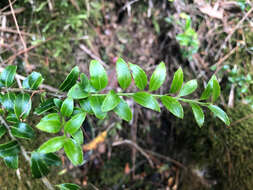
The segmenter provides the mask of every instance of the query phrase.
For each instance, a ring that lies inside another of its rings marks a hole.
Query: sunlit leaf
[[[108,82],[108,77],[106,72],[104,68],[99,61],[95,60],[92,60],[90,63],[89,70],[90,74],[90,78],[92,86],[94,86],[97,90],[101,90],[105,88],[107,86]]]
[[[132,80],[130,71],[126,62],[121,58],[119,58],[116,63],[116,69],[117,77],[120,87],[125,90],[127,88],[128,88],[131,83]]]
[[[171,113],[177,117],[181,118],[181,120],[184,116],[184,112],[182,107],[180,103],[174,98],[170,96],[162,96],[161,100],[163,105],[167,108],[167,110],[171,112]]]
[[[153,96],[146,92],[138,92],[133,95],[133,97],[134,101],[143,106],[150,109],[160,112],[160,108],[158,103],[156,99]]]
[[[153,91],[159,89],[164,82],[166,77],[166,70],[165,63],[163,62],[161,62],[156,68],[151,77],[149,85],[149,91]]]

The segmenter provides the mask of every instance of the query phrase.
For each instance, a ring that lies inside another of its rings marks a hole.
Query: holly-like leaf
[[[116,70],[118,82],[121,88],[124,90],[129,87],[129,84],[130,86],[132,80],[130,71],[127,64],[122,58],[118,58],[117,62],[116,63]]]
[[[78,165],[82,164],[83,160],[83,154],[82,149],[79,143],[78,143],[73,139],[69,139],[71,138],[67,139],[64,145],[64,150],[67,156],[72,163],[72,164],[76,166],[77,165]]]
[[[65,116],[70,117],[73,111],[74,107],[74,102],[72,98],[71,97],[67,97],[63,102],[61,106],[61,110],[60,110],[62,115]]]
[[[130,108],[126,102],[121,98],[120,97],[120,102],[117,106],[117,107],[114,108],[114,112],[122,119],[129,122],[132,118],[132,112]]]
[[[17,66],[11,65],[9,66],[7,66],[2,72],[0,77],[1,81],[4,85],[6,87],[10,87],[13,83],[17,68]]]
[[[34,90],[38,89],[39,85],[41,85],[44,79],[43,78],[41,74],[37,72],[32,72],[23,82],[22,84],[23,88],[27,89],[31,89]]]
[[[146,88],[147,82],[147,77],[145,73],[138,65],[129,63],[129,64],[132,74],[135,84],[140,90],[144,90],[145,86]]]
[[[67,97],[70,97],[74,99],[82,99],[87,97],[90,95],[86,92],[85,92],[84,88],[81,88],[83,87],[79,84],[75,84],[69,91],[67,95],[69,96]]]
[[[138,92],[133,95],[133,97],[134,101],[143,106],[144,107],[160,112],[160,108],[158,103],[156,99],[153,96],[146,92]]]
[[[177,117],[182,119],[184,116],[184,112],[182,107],[180,103],[174,98],[170,96],[162,96],[161,99],[162,103],[167,109],[169,111],[174,115]]]
[[[53,98],[50,98],[48,99],[43,102],[36,108],[34,113],[38,115],[40,115],[54,108],[55,107],[54,100]]]
[[[197,85],[197,80],[191,80],[189,81],[185,84],[183,86],[180,91],[178,96],[180,97],[181,96],[185,96],[190,94],[194,92],[197,88],[198,84]]]
[[[64,81],[60,86],[59,89],[62,91],[67,91],[73,86],[74,86],[78,78],[79,74],[79,69],[76,65],[76,67],[74,67]]]
[[[70,183],[63,183],[65,184],[60,184],[55,186],[57,187],[61,190],[77,190],[81,189],[78,185]]]
[[[72,136],[77,143],[79,144],[83,144],[84,140],[83,132],[81,128],[79,128]]]
[[[30,97],[28,94],[21,94],[17,95],[17,96],[15,100],[14,111],[18,119],[19,118],[25,118],[29,115],[31,108],[32,105]]]
[[[166,74],[166,70],[165,63],[163,62],[161,62],[156,68],[151,77],[149,85],[149,91],[153,91],[159,89],[164,82],[165,80]]]
[[[35,134],[33,130],[28,124],[24,123],[17,123],[19,124],[15,124],[12,128],[11,126],[11,132],[13,136],[20,138],[31,139],[35,137]]]
[[[50,133],[55,133],[59,132],[61,128],[61,124],[60,117],[58,114],[59,113],[53,113],[49,114],[42,118],[38,124],[36,126],[39,130]]]
[[[105,88],[107,86],[108,82],[108,77],[106,72],[103,66],[96,60],[92,60],[90,63],[89,70],[90,74],[90,78],[92,86],[94,86],[97,90],[101,90]]]
[[[189,104],[191,105],[194,116],[197,123],[199,127],[202,127],[204,122],[205,116],[204,118],[204,113],[202,109],[199,105],[193,103]]]
[[[212,102],[215,102],[218,98],[220,95],[220,91],[221,91],[219,83],[216,77],[216,75],[213,80],[213,89],[212,98]]]
[[[0,140],[1,138],[1,137],[5,135],[7,131],[7,130],[4,126],[0,125]]]
[[[114,92],[116,91],[111,90],[107,95],[104,100],[101,107],[102,111],[103,112],[107,112],[114,109],[118,104],[119,104],[120,100],[119,96]]]
[[[86,114],[85,112],[80,112],[82,113],[77,114],[70,119],[65,125],[64,127],[64,131],[67,132],[72,135],[78,131],[78,130],[81,126],[84,120],[85,120]]]
[[[12,155],[14,156],[10,156],[4,157],[4,161],[7,167],[14,169],[18,169],[18,155]]]
[[[5,94],[4,95],[2,98],[2,104],[4,108],[8,111],[14,111],[14,105],[15,99],[16,97],[14,93],[10,92],[9,92]]]
[[[41,145],[38,150],[39,153],[44,153],[44,154],[48,153],[52,153],[57,151],[61,149],[64,145],[64,144],[66,141],[66,137],[62,136],[57,136],[59,137],[55,137],[50,139]]]
[[[214,115],[224,122],[225,124],[229,126],[230,124],[229,117],[227,115],[222,109],[215,105],[209,105],[208,107],[214,114]]]
[[[105,97],[99,96],[91,96],[90,95],[89,100],[92,110],[97,118],[102,119],[104,119],[106,116],[106,112],[104,112],[102,111],[101,106],[103,102]]]
[[[181,67],[175,72],[173,79],[170,89],[170,93],[176,93],[181,89],[183,82],[183,71]]]
[[[0,157],[4,158],[5,157],[17,155],[20,151],[20,147],[17,141],[10,141],[4,144],[0,144]]]

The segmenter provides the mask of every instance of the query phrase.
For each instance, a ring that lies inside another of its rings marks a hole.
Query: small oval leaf
[[[59,137],[55,137],[50,139],[41,145],[38,150],[39,153],[44,153],[44,154],[48,153],[52,153],[57,151],[61,149],[64,145],[64,144],[66,141],[66,137],[62,136],[57,136]]]
[[[12,127],[11,128],[11,132],[13,136],[20,138],[31,139],[35,137],[35,132],[34,134],[33,128],[31,128],[28,124],[24,123],[19,123],[17,124]]]
[[[213,89],[212,98],[212,102],[215,102],[218,98],[220,95],[220,91],[221,91],[219,83],[216,77],[216,75],[213,80]]]
[[[72,98],[71,97],[67,97],[63,102],[61,106],[61,110],[60,111],[63,116],[65,116],[70,117],[73,112],[74,106],[74,102]]]
[[[147,82],[147,77],[145,73],[138,65],[129,63],[129,64],[132,74],[135,84],[140,90],[144,90],[145,86],[146,88]]]
[[[83,89],[80,84],[75,84],[69,91],[67,95],[68,97],[72,97],[74,99],[82,99],[88,97],[88,93],[84,91],[84,87]]]
[[[17,96],[15,100],[15,103],[14,110],[17,117],[18,118],[25,118],[29,115],[31,108],[31,103],[32,105],[30,97],[28,94],[21,94],[17,95]]]
[[[59,132],[61,128],[61,124],[60,117],[58,114],[59,113],[53,113],[49,114],[41,119],[39,123],[36,125],[36,129],[37,128],[42,131],[50,133],[55,133]]]
[[[127,64],[122,58],[118,58],[117,62],[116,63],[116,70],[118,82],[121,88],[124,90],[129,87],[129,84],[130,86],[132,80],[130,71]]]
[[[204,113],[202,109],[199,105],[192,103],[190,105],[192,108],[192,112],[193,110],[194,117],[199,127],[202,127],[204,122],[205,116],[204,118]]]
[[[82,164],[83,160],[83,152],[81,147],[79,143],[78,143],[73,139],[69,139],[71,138],[67,139],[64,145],[64,150],[67,156],[72,163],[72,164],[76,166],[77,165],[78,165]]]
[[[60,86],[59,89],[62,91],[67,91],[73,86],[74,86],[78,78],[79,74],[79,69],[77,66],[73,68],[64,81]]]
[[[173,79],[170,89],[170,93],[176,93],[181,89],[183,82],[183,71],[181,67],[175,72]]]
[[[105,88],[107,86],[108,82],[108,77],[106,72],[103,66],[96,60],[92,60],[90,63],[89,69],[90,75],[90,79],[92,86],[94,86],[97,90],[101,90]]]
[[[2,72],[0,77],[1,81],[1,84],[2,82],[5,86],[6,87],[10,87],[13,83],[17,68],[17,66],[11,65],[9,66],[7,66]]]
[[[166,70],[165,63],[163,62],[161,62],[156,68],[151,77],[149,87],[149,91],[154,91],[160,88],[163,83],[164,83],[166,75]]]
[[[153,96],[146,92],[138,92],[133,95],[133,97],[134,101],[143,106],[150,109],[160,112],[160,108],[158,103],[156,99]]]
[[[77,114],[70,119],[65,125],[64,127],[64,131],[67,132],[72,135],[76,132],[77,132],[79,128],[80,128],[84,120],[85,120],[86,114],[85,112],[80,112],[82,113]]]
[[[169,111],[174,115],[177,117],[181,118],[181,120],[184,116],[184,112],[183,109],[181,105],[175,98],[168,96],[162,96],[161,99],[162,103],[167,109]]]
[[[120,97],[120,102],[117,106],[117,107],[114,108],[114,112],[122,119],[129,122],[130,120],[131,122],[132,116],[132,112],[130,108],[126,102],[121,98]]]
[[[185,96],[190,94],[194,92],[197,88],[198,84],[197,85],[197,80],[193,79],[195,80],[191,80],[189,81],[185,84],[183,86],[180,91],[178,96],[180,97],[181,96]]]
[[[120,98],[119,97],[115,92],[116,91],[111,90],[107,95],[104,100],[101,107],[102,111],[103,112],[107,112],[114,109],[120,102]]]
[[[31,89],[34,90],[38,89],[39,85],[41,85],[44,79],[42,77],[40,73],[36,72],[32,72],[23,82],[22,84],[23,88],[27,89]]]
[[[91,108],[95,115],[98,119],[104,119],[106,116],[106,112],[103,112],[101,108],[101,106],[103,102],[105,97],[103,96],[90,96],[89,99],[89,103],[90,101]]]
[[[229,126],[230,124],[229,117],[227,115],[222,109],[215,105],[209,105],[208,108],[213,112],[215,116],[222,120],[225,124]]]

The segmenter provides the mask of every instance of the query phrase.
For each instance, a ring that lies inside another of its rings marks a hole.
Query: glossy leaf
[[[160,108],[158,103],[156,99],[151,95],[149,93],[143,92],[138,92],[133,95],[133,97],[134,101],[143,106],[144,107],[160,112]]]
[[[121,97],[120,102],[117,106],[117,107],[114,108],[114,112],[122,119],[129,122],[130,120],[131,122],[132,116],[132,112],[130,108],[126,102],[125,102]]]
[[[65,184],[60,184],[55,186],[57,187],[61,190],[77,190],[81,189],[78,185],[70,183],[63,183]]]
[[[54,100],[53,98],[50,98],[48,99],[43,102],[36,108],[34,113],[38,115],[40,115],[54,108],[55,107]]]
[[[105,97],[99,96],[91,96],[90,95],[89,100],[92,110],[97,118],[102,119],[104,119],[106,116],[106,112],[103,112],[101,108],[101,106]]]
[[[170,89],[170,93],[176,93],[181,89],[183,82],[183,71],[181,67],[175,72],[173,79]]]
[[[61,159],[55,154],[53,153],[49,153],[45,154],[41,153],[37,153],[40,154],[41,159],[43,159],[48,166],[60,166],[62,163]]]
[[[180,91],[178,96],[180,97],[181,96],[185,96],[190,94],[194,92],[197,88],[198,84],[197,85],[197,80],[191,80],[189,81],[185,84],[183,86]]]
[[[216,75],[213,80],[213,88],[212,97],[212,101],[215,102],[218,98],[220,95],[220,91],[221,91],[219,83],[216,77]]]
[[[106,72],[103,66],[96,60],[92,60],[90,63],[89,70],[90,74],[90,78],[92,86],[94,86],[97,90],[101,90],[105,88],[107,86],[108,82],[108,77]]]
[[[182,107],[180,103],[174,98],[170,96],[162,96],[161,100],[163,105],[165,106],[167,110],[171,112],[171,113],[177,117],[182,119],[184,116],[184,112]]]
[[[82,110],[90,114],[94,114],[93,113],[90,103],[89,98],[85,98],[87,99],[80,100],[79,102]]]
[[[128,88],[131,83],[132,80],[130,71],[126,62],[121,58],[119,58],[116,63],[116,70],[118,82],[121,88],[125,90],[127,88]]]
[[[74,102],[72,98],[71,97],[67,97],[63,102],[61,106],[61,110],[60,110],[62,115],[65,116],[70,117],[73,111],[74,107]]]
[[[81,128],[79,128],[72,136],[77,143],[79,144],[83,144],[84,140],[83,132]]]
[[[209,98],[212,94],[213,88],[213,80],[215,75],[214,74],[207,84],[206,88],[205,89],[201,95],[200,99],[205,100]]]
[[[54,98],[53,101],[55,105],[58,109],[60,109],[63,101],[57,98]]]
[[[0,144],[0,157],[4,157],[3,158],[5,157],[17,155],[20,151],[20,149],[19,145],[17,141],[10,141],[4,144]]]
[[[1,138],[1,137],[5,135],[7,131],[7,130],[4,126],[0,125],[0,140]]]
[[[204,122],[205,117],[204,114],[203,110],[202,109],[199,105],[193,103],[189,104],[191,105],[194,116],[195,119],[199,127],[202,127]]]
[[[9,66],[8,66],[2,71],[1,76],[1,81],[5,86],[6,87],[10,87],[13,83],[17,68],[17,66],[11,65]]]
[[[55,133],[59,132],[61,128],[61,124],[60,117],[57,113],[53,113],[49,114],[42,118],[38,124],[35,126],[42,131],[50,133]]]
[[[77,165],[78,165],[82,164],[83,160],[83,152],[81,147],[79,143],[78,143],[73,139],[69,139],[71,138],[67,139],[64,145],[64,150],[67,156],[72,163],[72,164],[76,166]]]
[[[19,123],[17,124],[12,127],[11,128],[11,132],[13,136],[20,138],[31,139],[35,137],[35,134],[33,130],[28,124],[24,123]]]
[[[132,74],[135,84],[140,90],[144,90],[145,86],[146,88],[147,82],[147,77],[145,73],[138,65],[129,63],[129,64]]]
[[[83,90],[84,89],[89,85],[89,80],[87,76],[83,73],[81,73],[80,76],[80,86]]]
[[[114,92],[116,91],[111,90],[106,96],[103,102],[101,107],[102,111],[103,112],[107,112],[114,109],[118,104],[119,104],[120,100],[119,96]]]
[[[13,111],[14,109],[14,105],[15,99],[16,97],[14,93],[10,92],[9,92],[5,94],[4,95],[2,98],[2,104],[4,108],[8,111]]]
[[[19,118],[25,118],[29,115],[31,108],[32,105],[30,97],[28,94],[18,94],[15,100],[14,111],[18,119]]]
[[[79,74],[79,69],[77,66],[73,68],[64,81],[60,86],[59,89],[62,91],[67,91],[73,86],[74,86],[78,78]]]
[[[6,166],[13,169],[18,169],[18,155],[12,155],[14,156],[10,156],[4,157],[4,161]]]
[[[215,116],[222,120],[226,125],[230,125],[230,123],[229,119],[227,115],[222,109],[215,105],[209,105],[208,108],[213,112]]]
[[[64,145],[64,144],[66,141],[66,137],[62,136],[57,136],[59,137],[54,137],[50,139],[41,145],[38,150],[39,153],[44,153],[44,154],[48,153],[52,153],[57,151],[61,149]]]
[[[32,152],[31,159],[31,168],[32,174],[34,178],[39,178],[43,176],[46,176],[49,172],[50,171],[48,166],[43,159],[43,154],[36,152]]]
[[[149,91],[153,91],[159,89],[164,82],[166,77],[166,70],[165,63],[163,62],[161,62],[156,68],[151,77],[149,85]]]
[[[32,72],[23,82],[22,84],[23,88],[27,89],[31,89],[34,90],[38,89],[39,85],[41,85],[44,79],[42,77],[40,73],[36,72]]]
[[[6,118],[7,121],[11,123],[19,123],[20,121],[21,120],[17,119],[16,114],[11,112],[9,112]]]
[[[72,135],[78,131],[78,130],[81,126],[84,120],[85,120],[86,114],[85,112],[82,112],[74,116],[66,123],[64,127],[64,131]]]
[[[69,97],[70,97],[74,99],[82,99],[88,97],[89,95],[88,93],[84,91],[84,87],[83,89],[80,84],[75,84],[69,91],[67,95]]]

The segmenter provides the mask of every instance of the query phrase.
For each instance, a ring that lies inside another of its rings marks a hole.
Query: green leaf
[[[145,73],[138,65],[129,63],[130,68],[132,72],[132,74],[135,84],[140,90],[144,90],[145,86],[146,88],[147,82],[147,77]]]
[[[72,98],[71,97],[67,97],[63,102],[61,106],[61,110],[60,111],[63,116],[65,116],[70,117],[73,111],[74,107],[74,102]]]
[[[44,154],[48,153],[52,153],[57,151],[61,149],[64,145],[64,144],[66,141],[66,137],[62,136],[57,136],[59,137],[55,137],[50,139],[41,145],[38,150],[39,153],[44,153]]]
[[[93,114],[92,108],[91,107],[90,102],[88,98],[84,99],[79,101],[79,102],[82,110],[90,114]]]
[[[102,111],[103,112],[107,112],[114,109],[118,104],[119,104],[120,100],[119,96],[116,94],[114,90],[111,90],[107,95],[104,100],[101,107]]]
[[[153,96],[146,92],[138,92],[133,95],[133,97],[134,101],[143,106],[150,109],[160,112],[160,108],[158,103],[156,99]]]
[[[215,75],[214,74],[207,84],[206,88],[205,89],[201,95],[200,99],[203,100],[204,100],[208,99],[211,95],[213,91],[213,80]]]
[[[48,166],[60,166],[62,163],[61,159],[55,154],[53,153],[41,154],[43,153],[37,153],[40,154],[41,159],[43,159]]]
[[[4,158],[5,157],[17,155],[20,151],[20,147],[17,141],[10,141],[4,144],[0,144],[0,157]]]
[[[76,67],[74,67],[64,81],[60,86],[59,89],[62,91],[67,91],[73,86],[74,86],[78,78],[79,74],[79,69],[76,65]]]
[[[40,73],[36,72],[32,72],[23,82],[22,84],[23,88],[28,89],[36,90],[39,86],[40,85],[41,85],[44,79],[42,77]]]
[[[59,190],[77,190],[81,189],[78,185],[70,183],[66,183],[57,185],[55,186],[61,189]]]
[[[64,127],[64,131],[67,132],[72,135],[77,132],[79,128],[80,128],[84,120],[85,120],[86,114],[85,112],[82,112],[74,116],[66,123]]]
[[[213,112],[215,116],[222,120],[226,125],[230,125],[230,123],[229,119],[227,115],[222,109],[215,105],[209,105],[208,108]]]
[[[79,144],[83,144],[84,140],[83,133],[81,128],[79,128],[72,136],[77,143]]]
[[[181,89],[183,82],[183,71],[181,67],[175,72],[172,83],[170,90],[170,93],[176,93]]]
[[[49,114],[42,118],[38,124],[36,126],[39,130],[50,133],[55,133],[59,132],[61,128],[61,124],[60,117],[58,114],[59,113],[53,113]]]
[[[38,115],[40,115],[54,108],[55,107],[54,100],[53,98],[50,98],[45,101],[41,103],[40,104],[37,108],[36,108],[34,113]]]
[[[198,85],[197,82],[197,80],[191,80],[189,81],[185,84],[183,86],[180,91],[178,96],[180,97],[181,96],[185,96],[190,94],[196,90]]]
[[[149,91],[153,91],[159,89],[164,82],[165,80],[166,74],[166,70],[165,63],[163,62],[161,62],[156,68],[151,77],[149,85]]]
[[[9,92],[5,94],[4,95],[2,98],[2,104],[4,108],[8,111],[12,111],[14,110],[14,106],[15,98],[16,98],[14,93],[10,92]]]
[[[18,94],[15,100],[14,111],[18,119],[19,118],[25,118],[29,115],[31,108],[31,103],[32,105],[30,98],[31,97],[27,94]]]
[[[129,122],[132,118],[132,112],[130,108],[126,102],[121,98],[120,99],[120,103],[118,104],[116,108],[114,108],[114,111],[120,118]]]
[[[219,83],[216,77],[216,75],[213,80],[213,89],[212,98],[212,102],[215,102],[218,98],[220,95],[220,91],[221,91]]]
[[[1,137],[5,135],[7,131],[7,130],[4,126],[0,125],[0,140],[1,138]]]
[[[205,117],[202,109],[199,105],[192,103],[190,105],[192,108],[193,113],[196,121],[199,127],[202,127],[204,122]]]
[[[72,164],[76,166],[77,165],[78,165],[82,164],[83,160],[83,154],[82,149],[79,143],[78,143],[73,139],[69,139],[71,138],[67,139],[64,145],[64,150],[67,156],[72,163]]]
[[[57,98],[54,98],[53,101],[55,105],[58,109],[60,109],[63,101]]]
[[[12,127],[11,128],[11,132],[13,136],[20,138],[31,139],[35,137],[35,134],[33,130],[28,124],[24,123],[19,123],[17,124]]]
[[[103,112],[101,108],[101,106],[103,102],[105,97],[99,96],[91,96],[88,98],[91,106],[92,110],[97,118],[102,119],[104,119],[106,116],[106,112]]]
[[[182,119],[184,116],[184,112],[182,107],[180,103],[174,98],[170,96],[162,96],[161,99],[162,103],[167,109],[169,111],[174,115],[177,117]]]
[[[117,77],[120,87],[125,90],[127,88],[128,88],[131,83],[132,80],[130,71],[129,70],[127,63],[121,58],[118,58],[117,62],[116,63],[116,69]]]
[[[90,78],[92,86],[94,86],[97,90],[101,90],[105,88],[107,86],[108,82],[108,78],[105,70],[103,66],[96,60],[92,60],[90,63],[89,70],[90,74]]]
[[[80,86],[83,90],[84,89],[89,85],[89,80],[87,76],[83,73],[81,73],[80,76]]]
[[[88,97],[89,95],[88,93],[84,91],[84,87],[83,89],[80,84],[75,84],[69,91],[67,95],[69,97],[70,97],[74,99],[82,99]]]
[[[18,155],[12,155],[14,156],[10,156],[4,157],[4,161],[7,167],[14,169],[18,169]]]
[[[21,120],[17,119],[16,114],[11,112],[9,112],[6,118],[7,121],[11,123],[19,123],[20,121]]]
[[[17,66],[11,65],[9,66],[8,66],[2,71],[1,76],[1,81],[5,86],[6,87],[10,87],[13,83],[17,68]]]

